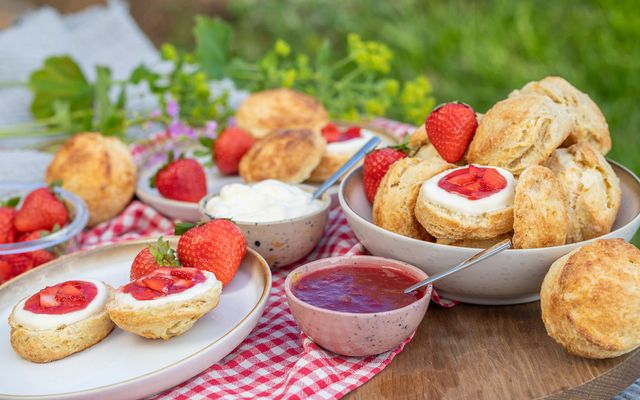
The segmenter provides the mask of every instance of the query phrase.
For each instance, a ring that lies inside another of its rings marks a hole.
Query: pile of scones
[[[408,237],[450,245],[470,247],[487,247],[511,236],[515,248],[536,248],[563,245],[599,237],[611,231],[621,203],[620,181],[604,156],[611,148],[611,140],[607,122],[597,105],[585,94],[560,77],[549,77],[527,84],[490,108],[484,115],[477,114],[478,127],[463,159],[457,166],[443,160],[429,140],[423,125],[409,137],[409,146],[418,150],[414,154],[393,164],[382,180],[373,205],[373,222],[383,228]],[[433,204],[422,196],[421,185],[433,176],[465,164],[496,167],[509,171],[516,179],[513,205],[499,210],[480,214],[456,212]]]

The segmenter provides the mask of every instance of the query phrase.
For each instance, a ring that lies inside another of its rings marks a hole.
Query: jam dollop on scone
[[[513,224],[513,206],[515,187],[515,179],[510,172],[501,168],[470,165],[440,173],[425,182],[420,189],[415,210],[416,219],[433,237],[452,239],[489,239],[511,231]]]
[[[155,339],[159,338],[166,339],[182,334],[192,327],[199,318],[216,307],[219,302],[222,285],[213,273],[192,268],[179,268],[161,267],[148,274],[129,283],[117,289],[115,296],[107,303],[107,310],[114,323],[124,330],[148,338]]]
[[[14,308],[9,318],[11,330],[11,344],[18,355],[33,362],[47,362],[60,359],[85,349],[99,342],[109,334],[114,326],[104,307],[114,291],[111,287],[99,281],[89,280],[73,280],[46,287],[33,295],[20,301]]]

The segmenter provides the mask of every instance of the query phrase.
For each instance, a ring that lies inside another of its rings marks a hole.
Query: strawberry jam
[[[302,277],[292,286],[292,293],[300,300],[317,307],[335,311],[355,313],[372,313],[388,311],[404,307],[422,298],[425,292],[421,290],[408,294],[403,293],[404,289],[418,282],[418,280],[394,268],[388,267],[382,267],[373,264],[369,265],[349,266],[337,266],[333,268],[319,270]]]
[[[466,168],[458,169],[446,175],[438,181],[438,186],[447,192],[456,194],[472,200],[478,200],[492,195],[504,189],[507,185],[507,181],[495,168],[478,167],[470,165]]]
[[[339,127],[334,124],[330,123],[321,129],[321,131],[323,136],[327,142],[327,143],[342,142],[361,137],[361,128],[356,126],[347,128],[342,132]]]
[[[121,291],[132,295],[136,300],[152,300],[157,298],[182,292],[206,280],[205,276],[200,270],[193,268],[175,268],[163,267],[155,270],[149,274],[137,279],[122,287]]]
[[[40,314],[64,314],[84,309],[96,297],[98,290],[94,283],[83,281],[68,281],[52,286],[46,287],[32,296],[25,302],[24,309],[33,313]]]

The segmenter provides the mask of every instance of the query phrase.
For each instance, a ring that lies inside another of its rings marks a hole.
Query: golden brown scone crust
[[[432,202],[424,196],[421,189],[419,193],[415,208],[415,216],[418,221],[426,230],[430,234],[436,238],[446,238],[451,240],[490,239],[511,231],[513,227],[513,206],[492,212],[475,215],[471,214],[463,214],[451,211]]]
[[[569,229],[567,237],[567,243],[572,243],[601,236],[610,232],[619,210],[621,199],[621,192],[619,179],[605,158],[588,142],[581,142],[566,148],[557,149],[545,164],[556,176],[564,190],[566,196],[569,221]]]
[[[602,112],[593,100],[586,94],[582,92],[561,77],[550,76],[538,81],[529,82],[522,89],[511,92],[510,97],[533,93],[545,95],[555,103],[565,107],[572,117],[573,126],[570,134],[562,146],[569,146],[576,143],[585,141],[590,143],[604,155],[611,149],[611,138],[607,122]]]
[[[638,315],[640,308],[640,251],[632,245],[625,242],[621,239],[606,239],[593,242],[562,257],[553,263],[542,284],[541,295],[542,317],[549,335],[569,352],[579,356],[591,358],[606,358],[615,357],[631,351],[640,345],[640,319]]]
[[[415,158],[404,158],[394,163],[382,179],[374,200],[372,213],[373,221],[378,226],[401,235],[423,240],[433,241],[433,239],[418,222],[415,217],[415,205],[421,185],[432,176],[456,166],[443,162],[422,161]]]
[[[430,144],[430,141],[427,135],[425,124],[422,124],[413,132],[410,135],[407,143],[409,147],[414,148],[419,148],[425,145]]]
[[[290,89],[280,88],[250,94],[242,103],[238,109],[235,117],[239,127],[249,132],[256,138],[261,138],[276,130],[287,129],[310,129],[319,132],[329,121],[328,114],[324,107],[314,98]]]
[[[349,160],[353,154],[333,154],[325,151],[317,167],[312,172],[308,180],[311,182],[324,182]]]
[[[114,296],[107,304],[107,311],[112,321],[119,327],[124,330],[149,339],[169,339],[185,332],[191,328],[199,318],[213,309],[218,305],[221,291],[221,284],[206,292],[180,303],[176,302],[145,308],[133,308],[118,303]]]
[[[558,147],[562,144],[571,131],[572,122],[570,117],[564,108],[554,103],[545,96],[529,94],[506,99],[495,104],[481,119],[466,156],[467,162],[482,165],[503,167],[517,176],[529,166],[542,164],[551,154]]]
[[[59,179],[63,183],[62,187],[81,197],[87,205],[90,214],[89,227],[101,222],[109,220],[121,212],[130,201],[134,194],[136,183],[136,168],[127,146],[115,137],[108,137],[95,133],[82,133],[75,135],[68,139],[56,154],[48,168],[46,178],[48,184]]]
[[[533,166],[528,168],[520,175],[515,189],[514,210],[514,228],[513,242],[514,248],[534,248],[556,246],[565,244],[569,228],[566,201],[562,187],[552,172],[548,168],[541,166]]]
[[[247,182],[255,182],[267,179],[276,179],[290,183],[301,183],[310,177],[313,170],[318,166],[325,151],[326,142],[319,133],[306,129],[288,129],[272,133],[255,143],[243,157],[239,166],[239,174]]]
[[[512,238],[512,233],[510,232],[505,234],[500,235],[494,238],[486,239],[465,239],[457,240],[446,238],[437,238],[436,243],[440,244],[460,247],[477,248],[487,248],[492,246],[498,243],[503,240]]]
[[[33,330],[16,323],[13,318],[15,307],[8,319],[11,330],[10,338],[13,349],[21,357],[32,362],[43,363],[58,360],[91,347],[104,339],[115,327],[105,310],[91,317],[63,327],[58,329],[46,330]],[[113,293],[113,289],[107,285],[111,297]]]

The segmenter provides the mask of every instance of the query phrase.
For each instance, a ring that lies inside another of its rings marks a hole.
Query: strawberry
[[[44,308],[48,308],[55,307],[60,305],[60,301],[56,297],[59,288],[53,287],[47,287],[39,292],[39,299],[40,305]]]
[[[135,258],[131,266],[130,275],[130,280],[135,280],[159,268],[167,266],[174,267],[178,267],[179,263],[176,257],[175,252],[170,246],[168,242],[159,237],[156,243],[148,246],[141,250]]]
[[[370,202],[373,203],[379,186],[382,179],[393,163],[407,156],[408,147],[404,143],[398,146],[374,150],[365,156],[363,168],[363,180],[365,193]]]
[[[150,289],[163,293],[168,293],[169,287],[174,282],[168,278],[164,278],[160,276],[152,276],[150,277],[146,277],[141,280],[144,285]]]
[[[56,257],[52,253],[46,250],[40,249],[42,250],[36,250],[25,254],[31,257],[32,263],[32,268],[41,265],[50,261]]]
[[[192,159],[185,159],[182,155],[175,161],[173,153],[169,153],[169,157],[167,163],[162,166],[150,180],[150,186],[157,188],[161,195],[167,198],[175,200],[196,203],[207,193],[207,185],[205,172],[202,166],[196,161]]]
[[[15,242],[16,238],[16,231],[14,225],[15,216],[17,212],[14,208],[6,207],[0,207],[0,244],[9,243]]]
[[[219,170],[224,174],[230,175],[238,173],[240,161],[253,145],[255,141],[254,137],[240,128],[232,127],[224,130],[214,142],[212,151],[214,155],[215,162]]]
[[[176,224],[176,234],[182,234],[177,247],[178,257],[183,266],[190,267],[213,272],[218,280],[222,282],[224,288],[234,277],[246,253],[246,240],[241,230],[229,220],[217,219],[198,226],[192,227],[187,224]]]
[[[55,296],[57,301],[64,302],[75,302],[84,301],[85,297],[82,291],[72,284],[68,282],[59,287]]]
[[[468,105],[460,103],[446,103],[433,110],[426,119],[425,126],[429,139],[431,143],[443,159],[451,163],[455,163],[461,160],[465,153],[474,135],[478,125],[473,109]]]
[[[338,142],[340,139],[341,134],[340,130],[335,124],[329,123],[327,125],[323,127],[321,131],[322,135],[328,143]]]
[[[24,233],[18,236],[17,239],[18,242],[23,242],[37,240],[50,234],[50,232],[46,230],[39,230],[31,232],[25,233]]]
[[[344,137],[348,140],[361,137],[361,128],[357,126],[354,126],[347,129],[343,132]]]
[[[29,253],[22,253],[20,254],[13,254],[3,255],[2,258],[5,262],[9,263],[12,267],[13,276],[16,276],[24,272],[33,268],[33,260]]]
[[[11,265],[7,261],[0,259],[0,285],[7,281],[13,277],[13,269]]]
[[[58,227],[66,225],[69,220],[69,214],[65,205],[55,194],[50,187],[36,189],[28,194],[23,203],[21,208],[15,215],[14,225],[17,231],[24,233],[39,230],[46,230],[51,231]]]

